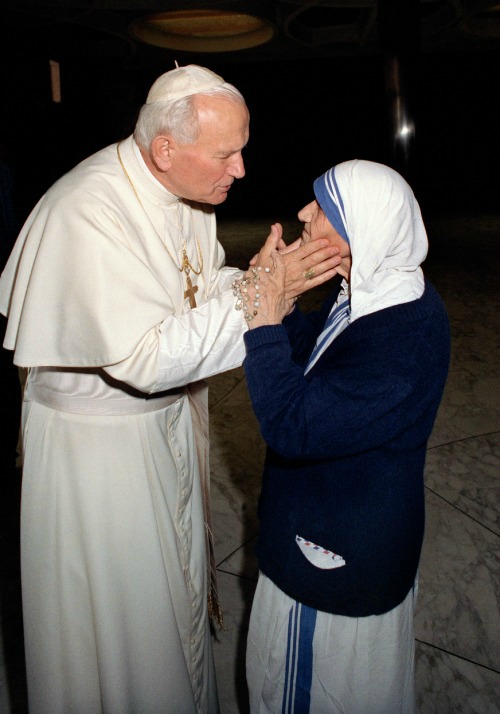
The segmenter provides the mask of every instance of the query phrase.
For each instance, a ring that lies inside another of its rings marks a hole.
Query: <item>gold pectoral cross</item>
[[[196,300],[195,298],[195,294],[198,290],[198,286],[196,285],[193,286],[189,275],[186,275],[186,282],[187,288],[184,292],[184,299],[189,298],[190,307],[193,308],[197,306]]]

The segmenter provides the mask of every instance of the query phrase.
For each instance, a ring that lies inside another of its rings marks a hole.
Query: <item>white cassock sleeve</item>
[[[220,293],[211,297],[203,304],[181,315],[170,315],[160,324],[148,332],[139,343],[132,355],[117,364],[105,366],[104,370],[114,378],[124,382],[142,391],[150,393],[180,387],[240,366],[245,354],[243,335],[247,328],[242,312],[235,310],[235,299],[229,285],[242,272],[236,269],[224,268],[219,273],[216,288]]]

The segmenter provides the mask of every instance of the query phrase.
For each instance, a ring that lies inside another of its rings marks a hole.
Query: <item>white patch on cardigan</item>
[[[341,567],[345,565],[345,561],[341,556],[297,535],[296,536],[296,541],[300,549],[311,564],[320,569],[331,569]]]

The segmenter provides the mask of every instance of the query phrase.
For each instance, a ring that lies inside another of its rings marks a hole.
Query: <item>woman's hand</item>
[[[265,267],[270,267],[270,255],[273,250],[286,250],[287,246],[282,237],[283,233],[283,229],[281,223],[276,223],[271,226],[270,232],[264,244],[259,252],[249,262],[250,267],[254,267],[258,266]]]
[[[262,249],[251,261],[251,267],[257,267],[274,269],[272,258],[273,253],[278,253],[284,262],[285,272],[285,291],[287,300],[295,299],[306,291],[318,286],[329,280],[337,274],[336,268],[341,262],[338,248],[330,245],[328,239],[319,239],[303,244],[300,238],[287,247],[282,238],[283,230],[281,224],[277,223],[271,226],[271,231]]]
[[[236,281],[238,298],[250,329],[266,325],[280,324],[285,316],[293,309],[295,299],[287,297],[285,281],[286,271],[284,259],[278,251],[274,250],[267,255],[271,266],[263,267],[259,265],[250,268],[240,280]]]

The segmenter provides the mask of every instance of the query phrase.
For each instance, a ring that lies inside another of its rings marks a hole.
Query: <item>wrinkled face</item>
[[[351,266],[351,253],[349,245],[339,234],[329,221],[317,201],[314,200],[299,211],[298,217],[304,224],[302,232],[302,242],[306,243],[319,238],[324,238],[328,239],[331,245],[340,248],[341,264],[337,267],[337,272],[348,280]]]
[[[171,165],[166,177],[169,190],[176,195],[189,200],[216,205],[225,201],[229,190],[235,179],[242,178],[245,174],[242,151],[249,139],[249,112],[244,104],[224,97],[199,97],[195,100],[198,111],[200,132],[194,144],[186,144],[171,140],[169,150]]]

